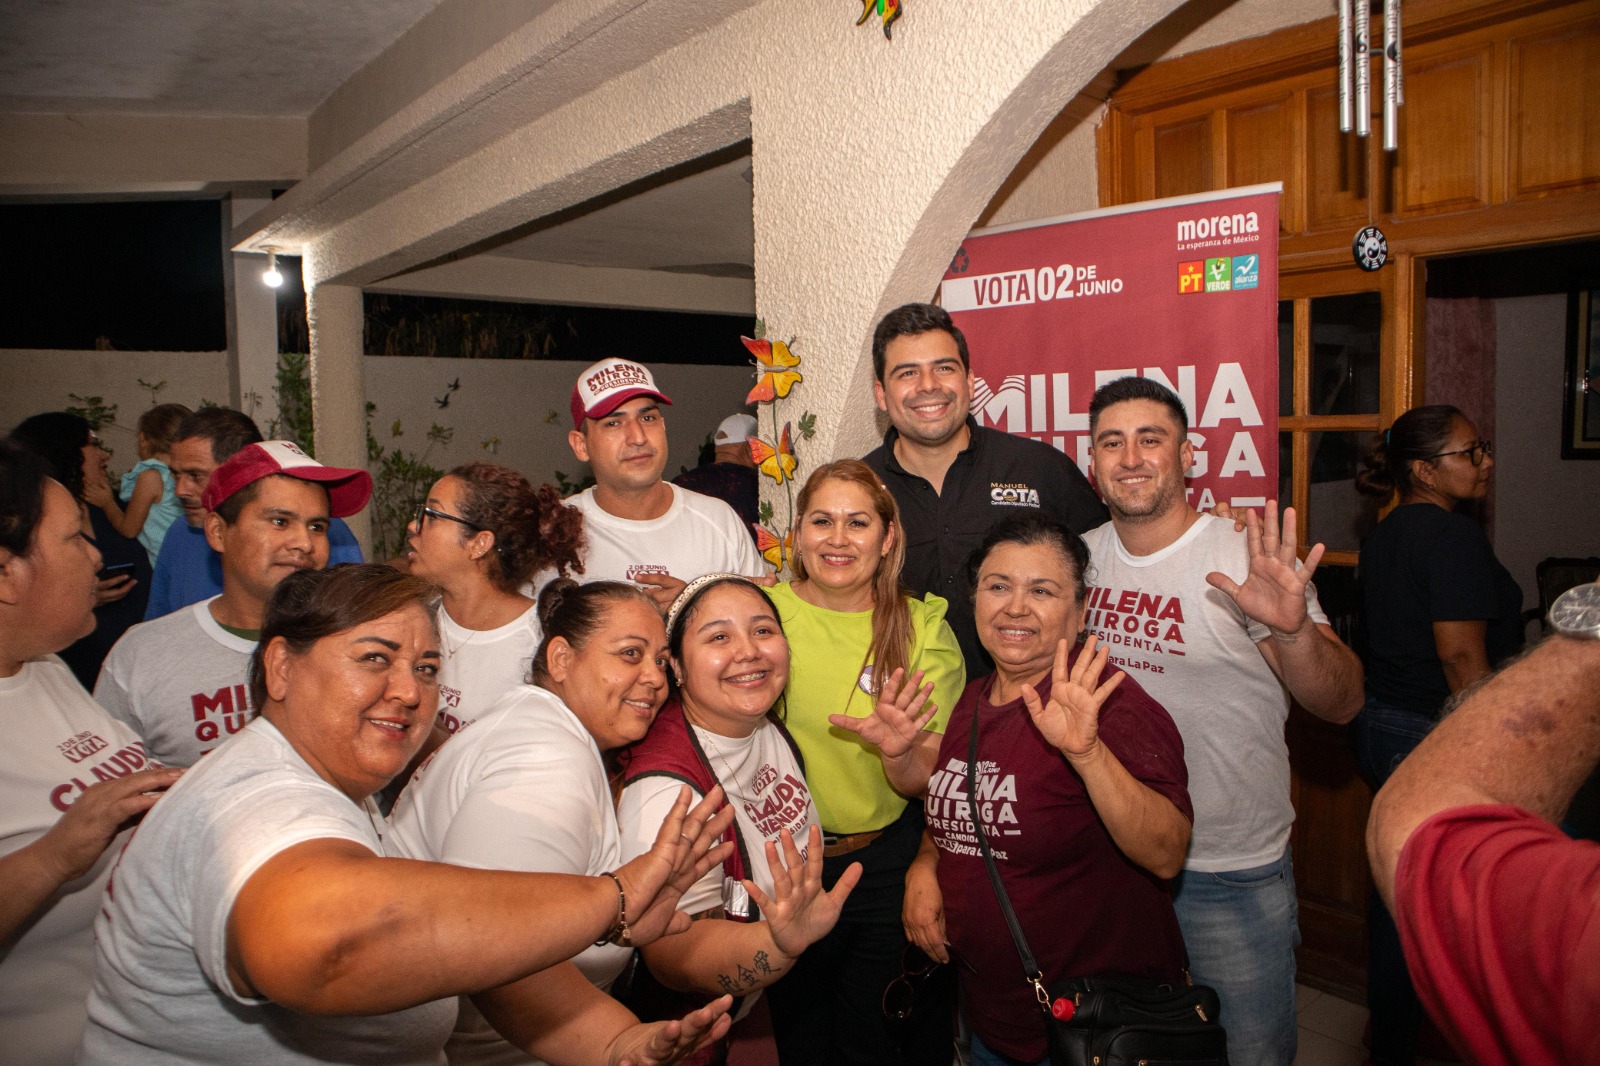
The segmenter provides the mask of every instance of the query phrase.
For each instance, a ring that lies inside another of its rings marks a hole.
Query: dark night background
[[[8,295],[6,314],[0,316],[0,348],[89,349],[100,347],[132,351],[218,351],[226,348],[222,205],[216,200],[138,201],[0,205],[0,233],[5,234],[6,254],[0,258],[0,285]],[[368,354],[560,359],[585,363],[609,356],[625,356],[647,362],[743,365],[751,360],[737,338],[753,332],[753,317],[585,307],[565,307],[368,293],[366,297]],[[285,284],[279,291],[280,349],[307,350],[298,258],[280,257]],[[242,271],[238,284],[258,284],[258,268]],[[417,337],[429,338],[431,353]]]

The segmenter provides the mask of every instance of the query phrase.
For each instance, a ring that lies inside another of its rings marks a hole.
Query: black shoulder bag
[[[968,800],[984,863],[1023,966],[1024,977],[1033,990],[1044,1016],[1051,1066],[1126,1066],[1146,1062],[1174,1066],[1227,1066],[1226,1033],[1218,1021],[1219,1000],[1215,991],[1208,986],[1177,986],[1139,977],[1081,977],[1059,982],[1054,989],[1047,989],[1009,900],[990,849],[979,811],[977,780],[979,709],[974,708],[967,767]]]

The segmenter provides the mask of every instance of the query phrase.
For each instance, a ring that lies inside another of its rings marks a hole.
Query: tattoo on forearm
[[[721,974],[716,977],[721,988],[730,994],[739,995],[748,989],[782,973],[783,967],[774,963],[769,953],[764,950],[758,950],[754,955],[749,966],[738,964],[736,968],[737,977]]]

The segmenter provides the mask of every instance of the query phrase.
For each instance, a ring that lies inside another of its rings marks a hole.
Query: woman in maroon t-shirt
[[[1120,671],[1100,682],[1109,651],[1092,636],[1081,646],[1088,551],[1080,537],[1058,523],[1030,515],[1000,523],[975,553],[970,564],[979,638],[996,663],[995,673],[969,683],[947,727],[925,800],[928,828],[920,854],[908,874],[904,918],[909,937],[936,960],[958,957],[976,1065],[1047,1061],[1044,1019],[1010,937],[977,844],[974,806],[1010,899],[1048,985],[1068,977],[1112,974],[1180,980],[1186,954],[1171,900],[1169,880],[1181,870],[1193,819],[1180,735],[1165,710]],[[969,803],[966,766],[975,715],[979,726],[977,804]]]

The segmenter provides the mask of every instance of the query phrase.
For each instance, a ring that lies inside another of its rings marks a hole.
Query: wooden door
[[[1322,543],[1326,550],[1315,579],[1322,604],[1334,629],[1352,648],[1360,645],[1360,624],[1354,572],[1361,540],[1378,519],[1378,507],[1355,491],[1354,478],[1375,431],[1391,422],[1401,388],[1394,378],[1397,310],[1407,299],[1399,270],[1378,275],[1345,268],[1284,276],[1280,280],[1280,500],[1295,505],[1302,557],[1311,544]],[[1299,962],[1303,981],[1349,996],[1359,996],[1365,986],[1367,899],[1371,884],[1363,837],[1372,794],[1358,775],[1345,727],[1321,721],[1295,706],[1288,727],[1296,821],[1292,836],[1302,938]]]

